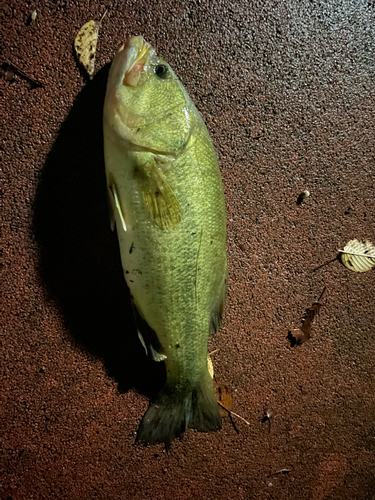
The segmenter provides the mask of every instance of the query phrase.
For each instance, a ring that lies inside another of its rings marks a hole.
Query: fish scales
[[[140,338],[148,354],[157,361],[165,361],[168,381],[144,416],[138,434],[139,440],[147,444],[163,442],[167,445],[189,427],[204,431],[217,430],[220,426],[220,416],[207,366],[207,343],[210,330],[217,328],[221,318],[225,295],[227,269],[225,243],[226,218],[222,181],[213,146],[203,121],[182,85],[170,68],[141,37],[132,37],[117,55],[112,65],[108,81],[104,113],[104,148],[108,191],[112,209],[112,222],[116,224],[124,274],[132,295],[136,320]],[[157,72],[167,71],[167,77],[161,79]]]

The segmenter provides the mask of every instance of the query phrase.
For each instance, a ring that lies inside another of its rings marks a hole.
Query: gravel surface
[[[0,87],[1,119],[1,206],[0,495],[1,500],[252,499],[375,500],[375,386],[374,271],[352,273],[339,262],[337,251],[353,238],[375,242],[375,3],[361,0],[296,1],[133,1],[8,1],[1,6],[2,41]],[[222,431],[207,435],[190,430],[167,451],[161,446],[143,447],[134,443],[138,424],[163,376],[162,366],[146,361],[134,327],[128,292],[122,274],[116,235],[109,230],[102,149],[102,106],[110,61],[127,36],[142,34],[173,67],[206,121],[216,149],[223,178],[227,206],[229,286],[224,325],[210,341],[216,378],[233,393],[233,411],[248,420],[224,418]],[[90,81],[73,54],[73,42],[80,27],[91,19],[99,20],[107,8],[98,42],[95,77]],[[287,336],[290,329],[300,327],[302,314],[327,287],[310,341],[292,348]],[[271,424],[261,421],[265,410],[272,410]],[[311,196],[297,204],[298,196],[307,189]],[[9,62],[15,67],[14,79],[7,69]]]

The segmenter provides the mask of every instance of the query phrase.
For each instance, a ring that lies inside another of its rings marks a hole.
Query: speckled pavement
[[[8,1],[1,6],[1,169],[0,173],[1,199],[0,499],[5,500],[124,500],[128,499],[375,500],[375,385],[374,272],[352,273],[337,260],[338,251],[352,238],[375,240],[375,3],[361,0],[232,2],[180,1]],[[224,418],[222,431],[209,435],[189,430],[166,451],[162,446],[143,447],[134,443],[140,421],[163,375],[161,366],[147,361],[137,338],[115,236],[109,229],[104,177],[101,118],[106,79],[111,59],[128,36],[142,34],[173,67],[203,116],[216,148],[223,179],[227,208],[229,283],[224,325],[210,342],[216,378],[233,392],[233,411],[247,420]],[[80,27],[91,19],[99,20],[107,8],[98,42],[95,77],[90,82],[74,56],[72,43]],[[287,337],[289,329],[300,327],[302,314],[327,287],[310,341],[292,348]],[[19,68],[13,80],[4,78],[9,62]],[[271,426],[261,422],[265,410],[272,410]],[[307,189],[311,196],[297,205],[298,194]],[[38,12],[35,21],[29,20],[32,10]]]

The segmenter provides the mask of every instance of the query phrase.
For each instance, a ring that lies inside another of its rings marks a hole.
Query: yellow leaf
[[[107,9],[99,22],[92,20],[84,24],[79,31],[75,39],[74,44],[75,49],[78,59],[85,68],[91,79],[94,72],[95,66],[95,56],[100,26],[107,12]]]
[[[213,363],[211,357],[211,356],[219,351],[219,349],[217,349],[208,354],[207,357],[208,370],[211,377],[212,378],[214,378],[214,372]]]
[[[341,259],[343,263],[347,268],[356,272],[365,272],[371,269],[375,264],[375,247],[370,241],[361,242],[355,239],[348,242],[348,243],[343,250],[338,250],[341,254]]]
[[[85,68],[90,77],[93,75],[95,67],[95,55],[97,44],[100,23],[92,20],[82,26],[78,33],[77,37],[75,39],[74,45],[77,56],[79,60]]]

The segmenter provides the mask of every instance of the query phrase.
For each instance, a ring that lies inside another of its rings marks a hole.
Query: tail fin
[[[151,444],[164,443],[168,449],[173,440],[183,434],[186,429],[191,428],[203,432],[216,431],[221,428],[221,417],[219,407],[214,395],[212,378],[208,374],[198,383],[194,385],[188,383],[173,387],[167,382],[158,395],[145,414],[140,425],[137,436],[137,440],[145,444]]]

